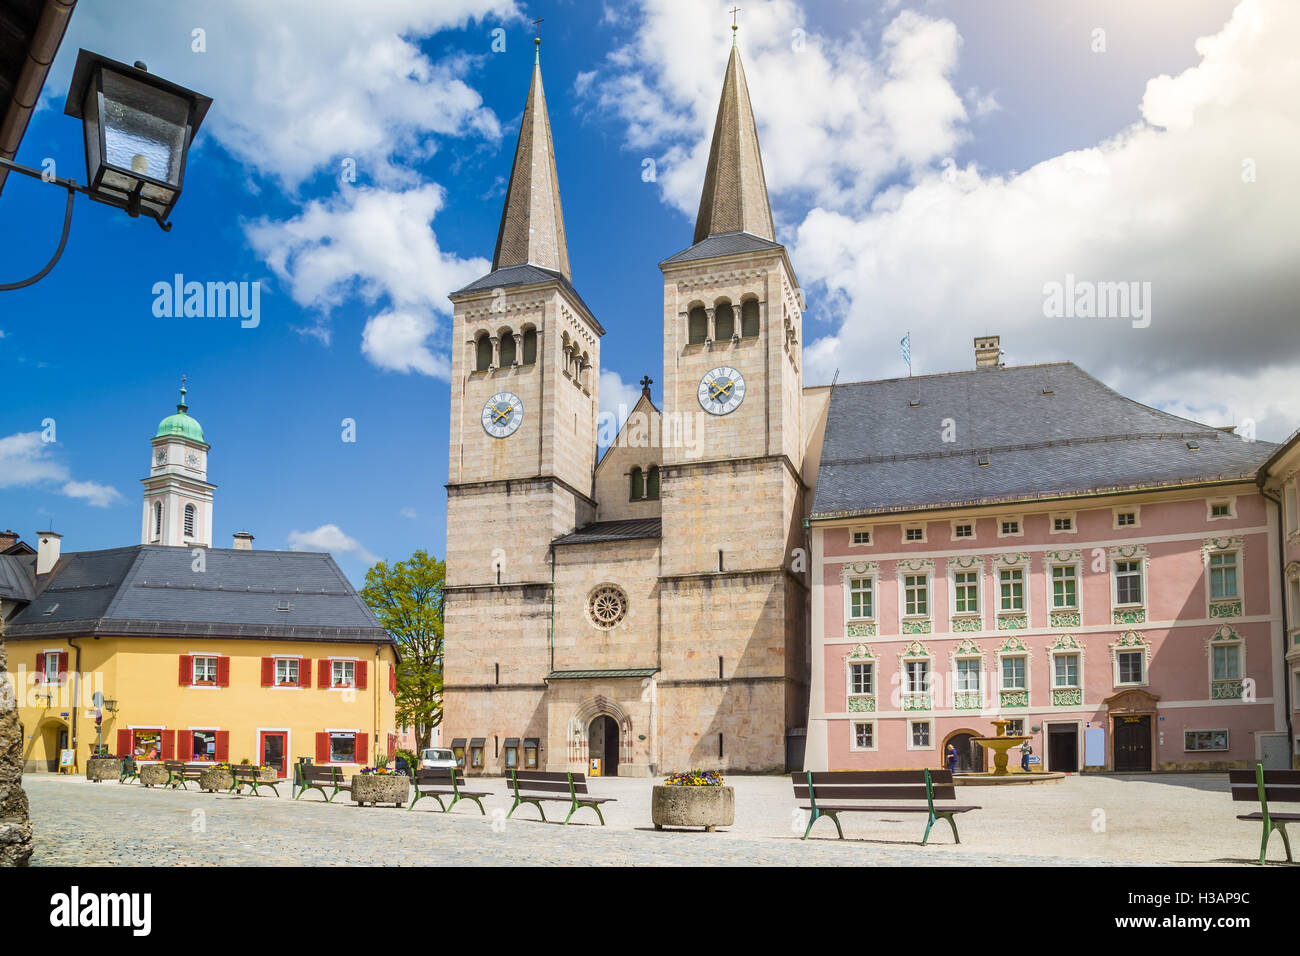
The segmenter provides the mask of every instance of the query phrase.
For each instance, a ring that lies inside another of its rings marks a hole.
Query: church
[[[474,775],[518,768],[644,776],[702,767],[744,772],[941,766],[986,770],[987,756],[976,741],[1000,714],[1044,755],[1040,770],[1176,770],[1300,762],[1300,584],[1295,438],[1279,449],[1126,400],[1069,362],[1004,368],[997,335],[976,338],[974,369],[906,379],[805,387],[802,374],[802,296],[787,250],[776,240],[755,122],[738,48],[733,43],[723,82],[692,245],[663,259],[663,409],[653,406],[649,384],[604,456],[597,457],[602,325],[573,285],[540,63],[535,62],[490,273],[453,294],[443,736]],[[951,407],[971,412],[956,443],[923,425]]]

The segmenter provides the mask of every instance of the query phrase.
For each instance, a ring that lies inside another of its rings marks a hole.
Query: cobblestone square
[[[478,780],[494,795],[485,800],[486,817],[466,802],[444,815],[433,800],[422,800],[415,809],[356,807],[341,794],[329,805],[313,792],[295,802],[286,783],[279,798],[164,790],[31,773],[23,779],[31,802],[36,844],[32,865],[112,866],[401,865],[612,865],[1001,866],[1248,865],[1258,852],[1260,825],[1236,820],[1225,774],[1071,777],[1052,785],[962,788],[961,801],[983,807],[958,818],[963,843],[954,845],[946,825],[936,825],[929,847],[918,846],[925,815],[854,814],[843,818],[847,840],[838,841],[831,822],[820,822],[806,843],[793,833],[798,815],[788,776],[734,776],[727,781],[736,790],[736,826],[715,833],[655,831],[649,822],[652,780],[621,778],[593,780],[595,794],[617,798],[604,809],[608,826],[601,828],[590,810],[581,810],[569,826],[538,822],[535,808],[523,807],[508,821],[510,802],[502,779]],[[1274,837],[1269,862],[1284,860],[1280,839]]]

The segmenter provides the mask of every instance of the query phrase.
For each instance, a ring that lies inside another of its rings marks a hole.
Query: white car
[[[425,749],[420,752],[419,769],[452,769],[458,765],[453,751],[448,749]]]

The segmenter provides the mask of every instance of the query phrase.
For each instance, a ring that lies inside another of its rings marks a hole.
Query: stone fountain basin
[[[1005,749],[1020,745],[1025,742],[1034,739],[1030,736],[996,736],[992,737],[975,737],[971,738],[974,742],[986,747],[992,744],[1005,744]],[[996,746],[991,749],[998,749]]]

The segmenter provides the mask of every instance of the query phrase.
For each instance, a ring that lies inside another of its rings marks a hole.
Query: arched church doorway
[[[986,758],[984,748],[974,740],[975,734],[969,731],[959,731],[948,736],[942,752],[946,753],[947,744],[952,744],[955,749],[957,758],[955,773],[981,773],[986,771]]]
[[[588,729],[588,752],[590,757],[601,758],[601,775],[606,776],[617,776],[619,761],[619,724],[613,717],[606,715],[598,715],[591,722]]]

